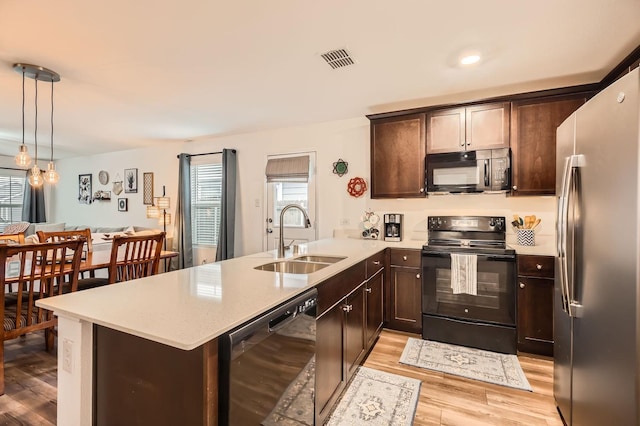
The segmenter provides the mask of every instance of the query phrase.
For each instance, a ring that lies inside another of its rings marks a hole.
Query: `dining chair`
[[[115,236],[113,237],[107,278],[90,278],[82,281],[91,286],[98,286],[131,280],[155,275],[159,272],[160,257],[166,233],[160,232],[155,234],[140,236]]]
[[[3,326],[0,330],[0,387],[0,395],[4,393],[4,342],[37,330],[44,330],[46,350],[51,350],[54,344],[55,328],[58,320],[51,311],[36,306],[35,302],[40,299],[77,290],[78,271],[80,267],[83,239],[51,243],[35,244],[0,244],[0,281],[2,285],[0,309],[3,320]],[[7,285],[17,283],[17,292],[5,293]]]
[[[93,252],[92,237],[90,228],[85,229],[62,231],[37,231],[36,233],[39,242],[54,242],[79,239],[84,238],[86,242],[82,249],[89,253]],[[84,282],[84,272],[82,272],[81,278],[78,284],[78,289],[80,290],[92,287],[88,283]],[[89,271],[89,278],[95,278],[95,271]]]
[[[25,242],[25,238],[24,233],[15,233],[11,234],[0,234],[0,243],[11,243],[24,244]]]

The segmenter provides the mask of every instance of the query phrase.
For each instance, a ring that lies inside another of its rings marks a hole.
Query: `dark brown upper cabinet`
[[[456,152],[470,150],[505,148],[509,148],[509,135],[510,103],[498,103],[482,104],[464,107],[437,110],[427,113],[427,154],[437,153]]]
[[[424,114],[417,114],[371,121],[371,198],[416,198],[425,196],[425,118]]]
[[[556,171],[556,130],[559,125],[585,102],[587,98],[586,94],[581,95],[551,99],[541,99],[513,102],[511,112],[512,188],[512,195],[516,196],[535,195],[555,195]]]

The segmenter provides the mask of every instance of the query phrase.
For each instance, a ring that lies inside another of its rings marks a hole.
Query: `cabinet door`
[[[398,198],[425,197],[425,124],[424,113],[397,118],[374,121],[371,124],[371,198]]]
[[[525,352],[535,353],[549,356],[553,356],[553,301],[554,281],[551,279],[520,277],[518,279],[518,314],[517,329],[518,349]]]
[[[324,418],[331,407],[332,400],[337,390],[341,388],[344,378],[343,370],[344,366],[343,359],[343,322],[344,314],[342,304],[338,304],[326,312],[316,320],[316,412],[319,418]]]
[[[345,335],[344,344],[344,359],[346,367],[347,381],[351,376],[365,350],[365,285],[363,285],[346,298],[344,307],[346,314],[344,331]]]
[[[384,278],[384,272],[380,271],[367,282],[365,292],[366,290],[366,337],[367,349],[371,347],[374,341],[382,327],[383,323],[383,302],[384,290],[383,286]]]
[[[430,112],[427,115],[427,154],[462,151],[465,150],[465,108],[455,108]]]
[[[472,106],[466,108],[466,150],[492,149],[499,148],[508,148],[510,143],[509,134],[510,103],[497,103],[495,104],[487,104]]]
[[[390,309],[389,328],[397,330],[418,333],[422,332],[422,319],[421,305],[422,293],[420,268],[414,268],[396,267],[392,266],[390,269]]]
[[[586,100],[585,95],[576,98],[551,101],[543,100],[516,102],[512,103],[512,126],[511,137],[512,159],[512,195],[540,195],[555,194],[556,172],[556,129],[563,121],[583,104]]]

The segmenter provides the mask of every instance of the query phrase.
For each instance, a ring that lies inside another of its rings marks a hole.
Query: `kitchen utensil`
[[[532,230],[534,229],[540,224],[541,220],[542,219],[536,219],[531,228]]]
[[[512,226],[513,226],[517,229],[521,228],[520,227],[520,224],[518,220],[514,220],[511,222]]]

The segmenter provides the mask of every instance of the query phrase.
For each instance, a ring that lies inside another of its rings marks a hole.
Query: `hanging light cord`
[[[54,82],[52,77],[51,82],[51,156],[50,161],[53,162],[53,145],[54,131],[53,133],[54,125],[54,105],[53,90],[53,86]]]
[[[23,78],[22,81],[22,145],[24,145],[25,141],[25,69],[23,66],[22,71]]]
[[[35,80],[35,132],[34,136],[35,148],[35,162],[34,166],[37,166],[38,152],[37,138],[38,116],[38,80],[36,75]]]

